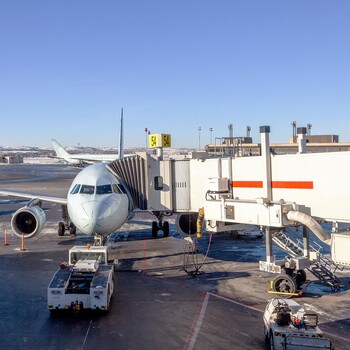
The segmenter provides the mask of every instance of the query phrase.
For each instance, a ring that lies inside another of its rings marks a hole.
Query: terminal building
[[[249,134],[250,129],[247,128],[247,136],[243,137],[233,137],[232,132],[229,127],[230,133],[230,137],[215,138],[215,144],[209,144],[205,146],[205,151],[210,154],[221,155],[244,156],[257,156],[261,155],[261,143],[254,143]],[[330,134],[328,135],[313,135],[307,134],[307,128],[298,128],[298,129],[303,129],[306,146],[306,153],[338,152],[341,151],[350,151],[350,142],[339,142],[339,136]],[[297,134],[293,131],[293,136],[290,138],[288,143],[271,143],[270,146],[272,154],[293,154],[298,153],[298,140],[301,135]]]

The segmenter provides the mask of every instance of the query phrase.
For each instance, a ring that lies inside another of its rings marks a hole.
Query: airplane
[[[98,162],[111,162],[117,159],[121,159],[124,157],[123,146],[123,107],[121,110],[120,126],[119,145],[119,153],[117,154],[69,154],[60,144],[56,139],[52,139],[52,144],[56,154],[56,157],[62,159],[67,163],[77,166],[81,167],[87,164],[92,164]]]
[[[30,199],[26,206],[19,209],[13,214],[11,221],[11,226],[14,233],[19,237],[30,238],[38,234],[43,228],[46,221],[46,216],[44,211],[41,207],[42,200],[61,204],[63,221],[59,222],[58,233],[62,237],[65,231],[69,230],[70,234],[75,235],[77,227],[83,233],[87,235],[91,235],[95,237],[95,244],[101,245],[106,237],[113,232],[117,231],[125,222],[134,216],[134,211],[133,202],[129,191],[127,187],[120,178],[113,174],[107,167],[107,163],[95,163],[81,170],[74,179],[65,198],[46,195],[0,189],[0,195],[14,196]],[[123,109],[121,115],[120,141],[118,159],[123,159]]]
[[[42,201],[46,201],[61,204],[62,210],[62,220],[58,226],[58,236],[63,236],[66,230],[73,236],[78,228],[83,234],[95,236],[95,245],[102,245],[108,235],[118,230],[123,224],[134,216],[135,212],[134,203],[130,191],[122,179],[108,168],[109,163],[99,162],[90,165],[82,169],[73,180],[66,197],[56,197],[47,195],[13,191],[0,188],[0,195],[13,196],[30,199],[28,203],[13,214],[11,221],[12,231],[19,237],[30,238],[38,234],[43,228],[46,221],[45,211],[41,207]],[[159,220],[152,223],[152,236],[156,239],[158,230],[162,230],[166,238],[169,234],[169,222],[163,222],[163,212],[152,212]],[[121,114],[121,122],[119,142],[119,151],[117,159],[123,159],[124,155],[123,148],[123,108]]]
[[[65,230],[69,230],[70,234],[75,235],[77,227],[84,234],[94,236],[96,245],[102,245],[105,238],[111,233],[116,231],[128,220],[134,216],[132,199],[127,187],[123,184],[122,180],[118,178],[108,170],[105,163],[98,163],[88,166],[79,172],[72,182],[66,198],[55,197],[39,194],[34,194],[0,189],[0,194],[25,198],[31,198],[26,206],[21,208],[14,213],[11,220],[11,227],[16,236],[26,238],[30,238],[38,234],[44,226],[46,219],[45,211],[41,207],[41,202],[46,201],[58,203],[62,205],[62,216],[64,220],[59,223],[58,232],[60,236],[64,235]]]
[[[64,162],[77,166],[82,167],[86,164],[92,164],[98,162],[110,162],[119,158],[119,154],[71,154],[66,151],[56,139],[52,139],[51,141],[56,154],[56,158],[64,159]]]

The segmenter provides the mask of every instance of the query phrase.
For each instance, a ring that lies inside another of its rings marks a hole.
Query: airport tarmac
[[[21,251],[21,241],[11,233],[10,225],[11,213],[25,204],[24,200],[0,196],[0,273],[2,284],[0,291],[0,339],[1,349],[117,349],[265,349],[262,315],[267,302],[273,295],[266,293],[273,275],[258,271],[258,261],[265,258],[264,240],[246,237],[236,240],[229,234],[214,235],[208,255],[198,275],[193,276],[184,272],[184,262],[188,271],[194,271],[194,256],[184,254],[186,247],[185,240],[175,231],[174,218],[170,219],[170,237],[151,238],[151,223],[154,218],[149,213],[139,213],[110,238],[108,243],[113,258],[118,259],[115,275],[115,288],[111,309],[107,314],[85,313],[81,315],[62,314],[58,317],[52,317],[46,307],[46,288],[60,263],[67,260],[68,249],[75,245],[82,245],[94,240],[79,233],[74,237],[57,235],[58,222],[60,218],[60,205],[44,203],[47,216],[46,226],[38,236],[25,241],[25,251]],[[349,349],[350,309],[349,270],[345,270],[338,275],[343,279],[345,286],[339,293],[331,293],[329,289],[313,282],[303,297],[296,300],[309,310],[319,313],[321,328],[332,341],[336,349]],[[23,164],[0,166],[0,188],[65,196],[71,181],[79,170],[63,165],[34,165]],[[208,245],[208,236],[204,235],[198,243],[198,255],[195,262],[199,265],[203,262]],[[8,230],[9,245],[3,246],[4,229]]]

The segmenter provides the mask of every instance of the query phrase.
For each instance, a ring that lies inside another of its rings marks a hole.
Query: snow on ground
[[[25,158],[23,159],[23,163],[28,164],[58,164],[62,163],[62,161],[58,159],[54,158],[47,157],[43,157],[41,158]]]

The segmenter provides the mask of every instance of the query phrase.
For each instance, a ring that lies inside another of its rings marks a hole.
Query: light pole
[[[145,146],[147,150],[147,143],[148,145],[147,141],[148,133],[148,129],[146,126],[145,131]]]
[[[233,143],[233,124],[229,124],[228,126],[229,134],[229,144],[232,145]]]
[[[210,134],[210,144],[212,144],[212,136],[213,128],[209,128]]]
[[[293,143],[296,141],[294,140],[296,136],[296,125],[297,127],[296,121],[294,121],[290,124],[292,125],[293,133],[292,138],[293,136]]]
[[[311,132],[312,124],[308,123],[307,125],[307,129],[308,135],[311,135]]]
[[[199,137],[199,150],[200,148],[200,139],[201,127],[198,127]]]

